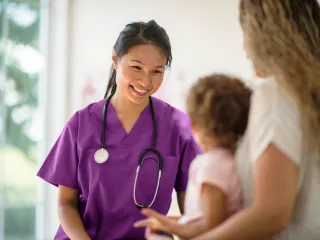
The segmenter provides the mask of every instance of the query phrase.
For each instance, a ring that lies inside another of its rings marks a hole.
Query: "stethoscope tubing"
[[[161,153],[156,149],[157,135],[157,121],[155,113],[154,108],[153,102],[151,96],[149,98],[150,109],[152,114],[153,128],[153,134],[152,147],[143,150],[139,157],[138,164],[136,171],[133,189],[133,195],[134,203],[140,208],[150,208],[153,204],[156,199],[159,187],[162,172],[163,164],[163,159]],[[146,158],[152,158],[157,161],[158,167],[158,176],[156,189],[152,200],[150,204],[146,205],[147,204],[139,204],[136,198],[136,185],[139,174],[140,169],[143,163]],[[109,104],[112,97],[113,97],[114,93],[112,93],[107,99],[104,105],[103,110],[103,117],[102,128],[100,148],[105,149],[106,128],[107,122],[106,120],[108,104]],[[153,156],[145,156],[148,152],[152,152],[159,158],[157,158]]]

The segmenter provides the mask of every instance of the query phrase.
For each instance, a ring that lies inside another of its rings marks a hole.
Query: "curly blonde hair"
[[[304,141],[311,150],[317,152],[320,160],[320,7],[317,0],[240,0],[240,23],[244,33],[244,37],[249,56],[256,67],[275,77],[275,78],[282,90],[286,91],[295,101],[301,113],[301,119]]]
[[[213,74],[201,78],[193,85],[188,94],[187,101],[187,111],[191,119],[193,125],[197,125],[201,129],[201,133],[210,138],[214,138],[214,141],[217,146],[227,148],[234,151],[237,143],[244,133],[247,125],[250,105],[250,99],[252,91],[239,79],[235,77],[222,74]]]

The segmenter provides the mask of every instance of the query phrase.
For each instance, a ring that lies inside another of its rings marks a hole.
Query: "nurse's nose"
[[[151,76],[148,74],[144,74],[143,76],[139,77],[138,81],[141,86],[141,87],[149,89],[152,84],[152,76]]]

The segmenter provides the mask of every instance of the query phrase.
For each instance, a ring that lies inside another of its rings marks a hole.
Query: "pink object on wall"
[[[85,85],[83,89],[83,106],[85,106],[95,101],[96,101],[96,92],[97,92],[91,77],[88,77]]]

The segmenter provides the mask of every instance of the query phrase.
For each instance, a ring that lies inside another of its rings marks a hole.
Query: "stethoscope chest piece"
[[[98,163],[100,164],[106,162],[108,160],[109,154],[106,149],[102,148],[101,148],[95,152],[94,156],[94,160]]]

